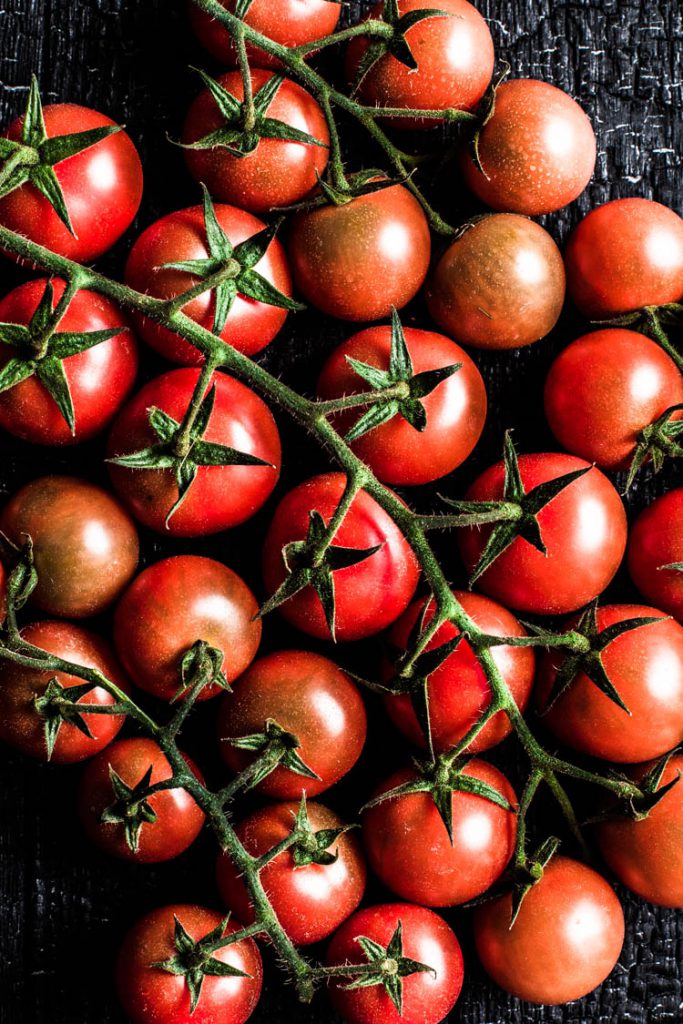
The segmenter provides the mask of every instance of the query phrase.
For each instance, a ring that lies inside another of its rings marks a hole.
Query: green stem
[[[523,867],[526,863],[527,815],[535,795],[543,778],[542,772],[537,769],[533,769],[528,778],[521,796],[518,811],[518,827],[515,848],[514,863],[516,867]]]
[[[361,22],[326,36],[320,37],[314,41],[291,48],[290,53],[300,58],[320,52],[322,49],[345,42],[357,37],[362,36],[373,38],[389,38],[392,33],[391,27],[385,22],[373,19]]]
[[[409,387],[404,380],[396,384],[378,391],[371,391],[345,395],[335,399],[316,401],[316,409],[322,416],[330,416],[336,413],[350,409],[366,407],[381,402],[385,402],[395,399],[404,399],[409,397]]]
[[[244,95],[243,104],[244,115],[243,124],[244,130],[248,132],[253,131],[256,123],[256,114],[252,86],[251,71],[247,52],[243,24],[235,32],[234,40],[237,51],[238,65],[241,75]]]
[[[176,454],[181,457],[188,456],[192,441],[192,431],[212,377],[217,365],[216,355],[208,355],[205,361],[193,392],[192,397],[182,421],[181,425],[173,440],[173,446]]]
[[[365,468],[356,467],[348,473],[345,488],[341,498],[327,526],[324,538],[316,548],[313,564],[318,567],[323,562],[325,553],[332,543],[334,538],[343,522],[356,495],[363,487],[366,474]]]
[[[650,333],[657,342],[675,363],[679,370],[683,373],[683,358],[672,344],[663,328],[657,311],[659,307],[653,306],[644,308]]]

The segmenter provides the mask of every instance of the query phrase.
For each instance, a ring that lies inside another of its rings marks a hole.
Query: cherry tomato
[[[177,478],[173,469],[141,469],[110,465],[110,474],[117,493],[139,521],[160,533],[183,537],[201,536],[231,528],[251,517],[269,497],[278,480],[281,460],[281,448],[278,430],[270,410],[254,392],[233,378],[216,372],[206,392],[215,386],[215,399],[212,413],[202,439],[262,459],[267,465],[206,465],[199,462],[196,475],[181,504],[167,521],[167,517],[178,500]],[[191,368],[174,370],[150,381],[127,405],[116,420],[108,442],[109,457],[133,453],[159,443],[159,438],[150,423],[149,410],[153,407],[160,409],[180,424],[191,401],[201,371]]]
[[[28,535],[32,538],[34,565],[39,578],[31,597],[32,604],[52,616],[79,618],[99,614],[119,596],[135,572],[139,553],[139,542],[134,524],[115,499],[96,485],[73,477],[47,476],[31,481],[12,496],[0,515],[0,531],[20,548]]]
[[[381,631],[404,611],[411,599],[418,581],[419,569],[414,553],[394,522],[365,491],[360,491],[355,497],[334,539],[332,546],[368,550],[379,545],[379,549],[358,563],[332,572],[336,606],[336,638],[341,641],[359,639]],[[285,578],[286,569],[281,549],[289,543],[302,540],[307,536],[310,510],[316,510],[328,524],[342,497],[346,484],[346,476],[340,473],[328,473],[313,478],[297,486],[282,499],[276,510],[264,543],[263,556],[263,572],[267,592],[273,594]],[[288,622],[310,635],[325,639],[331,638],[321,602],[313,587],[307,586],[279,607]]]
[[[45,731],[46,718],[35,706],[35,700],[44,697],[50,681],[56,679],[61,688],[84,685],[84,679],[58,671],[40,671],[1,660],[0,665],[0,738],[25,754],[43,761],[48,759]],[[26,626],[21,634],[24,641],[56,657],[84,667],[97,670],[123,690],[128,691],[128,684],[107,643],[101,638],[71,623],[44,621]],[[84,713],[88,705],[106,706],[117,702],[104,688],[97,686],[83,695],[77,702],[85,708],[81,718],[90,733],[89,737],[73,723],[61,721],[50,759],[59,764],[81,761],[99,752],[112,741],[123,725],[125,716],[119,715]]]
[[[258,610],[256,599],[241,578],[226,566],[212,559],[194,555],[179,555],[155,563],[140,573],[123,595],[116,609],[114,621],[114,644],[127,670],[141,688],[164,700],[172,700],[181,688],[181,663],[184,656],[199,639],[224,653],[223,671],[230,682],[248,667],[257,652],[261,636],[261,621],[254,618]],[[209,699],[222,691],[218,684],[212,684],[200,692],[199,700]]]
[[[516,538],[479,579],[478,586],[495,599],[512,608],[539,614],[560,614],[576,610],[600,594],[614,577],[625,551],[627,531],[626,517],[621,499],[610,481],[598,470],[594,468],[571,483],[540,511],[537,518],[547,555],[543,554],[523,538]],[[522,455],[519,459],[519,469],[527,492],[540,484],[586,467],[587,463],[573,456],[552,453]],[[503,494],[504,467],[501,461],[483,472],[466,493],[467,500],[498,500]],[[469,572],[473,570],[490,535],[490,527],[459,529],[458,541],[462,558]]]
[[[475,723],[491,703],[491,692],[483,670],[468,641],[464,640],[429,677],[428,691],[432,737],[435,752],[445,752],[455,746]],[[490,652],[520,710],[524,711],[530,695],[534,679],[535,657],[532,648],[493,646]],[[484,596],[469,592],[455,592],[454,596],[481,631],[492,636],[525,636],[525,631],[516,618],[502,606]],[[383,701],[392,721],[411,742],[422,747],[427,744],[408,695],[387,695]],[[504,712],[498,712],[486,725],[466,749],[471,753],[483,751],[499,743],[511,732],[512,726]],[[427,603],[424,598],[413,603],[394,625],[389,635],[389,643],[400,652],[405,651],[413,630]],[[450,622],[441,626],[425,649],[430,651],[446,643],[458,634],[459,630]],[[422,626],[426,628],[433,619],[434,604],[431,599]],[[387,660],[383,673],[387,681],[394,675],[394,670]]]
[[[366,868],[359,840],[353,832],[344,832],[329,846],[328,855],[337,856],[333,863],[317,863],[297,864],[291,848],[279,854],[259,874],[280,923],[292,941],[298,945],[309,944],[326,938],[356,909],[363,895],[366,878]],[[281,803],[258,809],[236,826],[237,836],[248,852],[256,858],[263,855],[291,835],[299,807],[298,803]],[[219,855],[217,866],[217,880],[222,899],[228,908],[247,924],[254,920],[253,906],[239,872],[227,853]],[[307,812],[312,833],[343,828],[344,824],[337,815],[321,804],[308,803]],[[311,839],[314,851],[315,840]]]
[[[256,661],[237,683],[233,692],[221,700],[218,717],[218,731],[221,755],[234,773],[239,773],[253,762],[255,755],[231,745],[230,739],[263,733],[268,719],[295,737],[300,744],[295,752],[317,779],[293,772],[283,765],[276,767],[258,786],[258,792],[276,799],[298,799],[304,790],[309,797],[318,795],[342,778],[358,760],[365,741],[367,725],[364,704],[356,687],[349,677],[327,658],[310,652],[289,650],[270,654]]]
[[[569,293],[580,311],[590,319],[605,319],[648,306],[677,302],[683,297],[683,220],[672,210],[658,203],[642,198],[627,198],[609,202],[591,211],[579,224],[570,237],[565,256]]]
[[[601,658],[606,674],[629,710],[629,715],[596,686],[585,673],[580,672],[568,688],[544,715],[544,721],[556,736],[573,748],[589,755],[621,763],[631,763],[657,757],[683,741],[683,627],[647,605],[604,605],[597,612],[597,624],[600,631],[616,623],[630,619],[662,616],[660,621],[631,630],[617,637],[602,652]],[[538,704],[542,714],[546,707],[551,689],[564,658],[558,651],[549,650],[541,661],[537,683]]]
[[[658,498],[641,513],[631,528],[627,555],[629,572],[636,586],[646,599],[664,612],[672,615],[679,621],[683,620],[683,570],[679,569],[667,569],[671,565],[683,565],[683,488],[677,488]]]
[[[594,870],[572,859],[555,855],[545,868],[541,879],[526,895],[514,924],[511,928],[511,899],[509,895],[484,903],[475,910],[474,929],[477,952],[486,971],[498,985],[515,996],[535,1003],[558,1004],[575,1000],[590,992],[605,980],[617,962],[624,940],[624,920],[621,905],[609,884]]]
[[[450,473],[466,459],[478,441],[485,423],[487,402],[485,386],[478,369],[464,350],[443,336],[432,332],[405,328],[404,336],[415,374],[461,363],[461,368],[443,381],[421,401],[427,418],[426,428],[420,432],[400,414],[353,442],[352,449],[382,481],[394,484],[419,484],[431,481]],[[356,333],[333,352],[325,364],[318,382],[318,396],[324,400],[367,391],[368,387],[347,361],[351,358],[383,370],[389,370],[392,329],[388,326],[379,326]],[[331,422],[344,435],[366,410],[360,409],[338,415]]]
[[[135,808],[117,795],[110,774],[114,772],[122,784],[132,790],[146,779],[146,785],[152,786],[171,778],[173,773],[170,764],[158,745],[152,740],[141,737],[117,741],[90,762],[81,779],[79,795],[79,810],[82,823],[88,837],[108,854],[139,863],[154,863],[175,858],[189,847],[199,834],[204,822],[204,813],[185,789],[176,788],[159,791],[144,801],[147,817],[142,818],[137,838],[138,848],[133,850],[126,839],[126,820],[133,828],[136,820]],[[201,779],[198,769],[188,757],[183,755],[192,772]],[[110,811],[110,820],[106,821],[101,817],[105,811]]]
[[[147,228],[133,246],[126,265],[125,280],[133,288],[161,299],[172,299],[199,283],[199,278],[186,272],[164,268],[164,264],[209,258],[206,236],[203,207],[197,206],[166,215]],[[281,328],[287,316],[286,309],[250,299],[238,293],[220,337],[226,343],[251,356],[270,343]],[[186,365],[198,365],[204,359],[196,349],[178,335],[138,314],[136,322],[141,338],[171,361]],[[215,204],[217,221],[234,247],[264,229],[265,224],[252,215],[229,205]],[[253,268],[281,293],[291,297],[291,279],[284,251],[278,239],[273,239],[265,255]],[[184,306],[182,312],[210,332],[213,328],[215,305],[214,292],[205,291]]]
[[[497,89],[494,114],[482,129],[479,138],[479,157],[483,171],[479,170],[469,152],[463,155],[462,168],[466,183],[480,200],[494,209],[535,216],[555,211],[575,200],[587,186],[593,173],[596,157],[596,140],[590,121],[581,108],[569,95],[549,83],[527,79],[515,79],[504,83]]]
[[[47,200],[30,184],[25,184],[0,200],[0,224],[61,255],[80,262],[91,262],[108,250],[129,227],[139,209],[142,193],[142,168],[136,148],[125,131],[119,130],[72,157],[54,165],[54,172],[61,188],[74,233],[70,232]],[[86,107],[66,103],[45,106],[43,112],[46,134],[50,138],[82,132],[115,124],[107,116]],[[16,141],[20,139],[23,117],[19,117],[10,126],[5,136]]]
[[[403,186],[395,185],[355,198],[341,205],[327,205],[297,214],[292,223],[288,241],[288,252],[296,284],[308,301],[323,312],[343,320],[358,321],[379,319],[389,315],[393,307],[400,309],[415,296],[425,279],[430,260],[431,244],[427,220],[417,200]]]
[[[56,403],[35,374],[0,394],[0,426],[24,440],[37,444],[60,445],[79,443],[99,433],[110,421],[131,389],[137,372],[137,345],[123,314],[111,301],[90,291],[81,290],[76,293],[56,329],[56,334],[69,333],[82,334],[121,328],[121,333],[61,361],[73,407],[74,425],[73,433]],[[48,280],[41,278],[22,284],[0,300],[0,322],[28,326],[44,295]],[[4,367],[17,353],[8,345],[0,343],[0,367]],[[54,309],[65,288],[64,280],[52,279]]]
[[[486,349],[510,349],[528,345],[546,336],[556,324],[563,306],[565,291],[565,275],[562,257],[552,237],[535,222],[514,214],[493,214],[474,221],[449,247],[439,261],[429,280],[427,298],[430,313],[439,326],[463,344]]]

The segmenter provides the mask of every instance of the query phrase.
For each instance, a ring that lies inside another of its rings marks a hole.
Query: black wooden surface
[[[122,1024],[111,981],[112,956],[126,927],[142,912],[164,902],[194,900],[214,904],[212,837],[204,835],[189,854],[173,864],[147,870],[113,863],[93,851],[80,834],[74,808],[78,770],[40,767],[3,748],[0,753],[0,1024]],[[511,63],[514,75],[544,78],[576,94],[594,121],[600,146],[596,176],[589,190],[571,209],[549,220],[558,241],[588,207],[618,196],[644,195],[681,209],[683,195],[680,173],[683,15],[680,0],[481,0],[479,7],[489,20],[500,55]],[[187,65],[212,66],[189,36],[182,0],[4,0],[0,5],[0,123],[22,110],[31,71],[39,76],[45,101],[70,100],[97,107],[125,124],[142,151],[147,186],[138,225],[196,200],[178,152],[166,143],[166,133],[177,137],[184,110],[197,87]],[[627,916],[627,940],[618,966],[600,991],[563,1009],[522,1005],[489,986],[473,955],[466,913],[447,913],[466,947],[467,979],[463,997],[449,1019],[467,1024],[501,1024],[514,1021],[613,1024],[683,1021],[683,915],[654,909],[621,891]],[[540,408],[541,383],[554,352],[579,328],[568,313],[553,338],[531,349],[501,357],[475,355],[486,378],[492,410],[485,434],[472,461],[438,489],[458,494],[477,471],[497,457],[503,426],[514,426],[520,448],[537,451],[552,444]],[[327,351],[350,331],[306,313],[290,324],[265,357],[268,367],[308,389]],[[55,455],[0,438],[0,485],[4,493],[54,467],[103,479],[100,442]],[[270,963],[264,997],[252,1020],[257,1024],[319,1024],[335,1020],[321,994],[311,1007],[299,1007]],[[257,542],[273,503],[243,530],[198,546],[235,566],[258,591]],[[288,481],[324,468],[323,457],[284,423]],[[367,780],[388,770],[370,755],[333,801],[351,816],[367,790]],[[221,767],[205,755],[213,711],[204,707],[183,740],[215,780],[222,778]],[[628,502],[634,512],[664,488],[682,483],[680,469],[641,483]],[[455,218],[464,210],[462,190],[453,169],[444,171],[438,184],[446,214]],[[402,757],[399,742],[373,711],[372,734],[392,765]],[[145,560],[189,548],[144,536]],[[266,628],[265,647],[298,642],[275,620]],[[535,821],[539,832],[558,827],[552,807],[543,803]],[[133,231],[102,264],[118,274]],[[461,570],[446,538],[441,552],[455,583],[462,582]],[[4,292],[21,278],[14,267],[0,267],[0,289]],[[623,572],[609,596],[633,596]],[[375,656],[375,647],[362,647],[348,656],[364,663]],[[504,745],[498,757],[515,773],[516,755]],[[419,302],[410,310],[417,324],[427,323]],[[435,490],[422,492],[419,501],[432,508]],[[157,372],[163,367],[150,356],[143,373]],[[387,896],[375,886],[373,900]]]

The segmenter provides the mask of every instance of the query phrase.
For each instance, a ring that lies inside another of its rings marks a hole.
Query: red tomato
[[[675,212],[660,204],[643,198],[628,198],[609,202],[591,211],[579,224],[570,237],[565,256],[569,293],[580,311],[590,319],[605,319],[650,305],[657,305],[680,301],[683,296],[683,220]]]
[[[465,639],[429,677],[428,690],[433,746],[436,752],[446,752],[461,740],[491,703],[491,691],[482,668],[469,643]],[[532,648],[495,646],[490,649],[492,656],[520,710],[524,711],[530,695],[534,679],[535,657]],[[455,597],[480,631],[493,636],[526,636],[518,620],[502,606],[484,596],[469,592],[455,592]],[[426,748],[426,742],[411,703],[410,695],[401,695],[384,697],[386,710],[394,723],[412,743]],[[499,712],[484,727],[467,749],[470,754],[483,751],[502,741],[513,729],[504,712]],[[405,651],[415,625],[427,602],[423,598],[413,603],[393,627],[389,635],[389,643],[401,651]],[[442,625],[425,649],[430,651],[446,643],[460,632],[452,623]],[[434,604],[430,599],[430,607],[423,622],[424,628],[433,620]],[[388,681],[395,673],[387,660],[382,674]]]
[[[72,235],[47,200],[29,183],[0,199],[0,224],[61,255],[80,262],[91,262],[108,250],[129,227],[139,209],[142,193],[142,168],[136,148],[125,131],[118,131],[72,157],[54,165],[54,172],[59,182],[74,231]],[[55,104],[44,107],[43,114],[48,138],[77,133],[115,124],[108,117],[94,110],[73,104]],[[5,134],[12,140],[20,140],[23,116],[13,122]]]
[[[137,372],[137,345],[123,314],[111,301],[90,291],[81,290],[75,294],[55,333],[89,333],[122,327],[121,333],[77,354],[65,358],[62,364],[72,401],[75,421],[73,434],[55,402],[35,374],[0,394],[0,426],[22,439],[33,443],[54,445],[75,444],[98,434],[110,421],[131,389]],[[0,300],[0,322],[28,326],[44,294],[47,280],[42,278],[22,284]],[[9,346],[0,342],[0,367],[4,367],[17,352]],[[52,278],[53,309],[64,292],[65,282]]]
[[[683,620],[683,571],[679,569],[666,569],[670,565],[683,565],[683,488],[678,488],[658,498],[639,515],[629,532],[628,567],[633,582],[646,599],[680,621]]]
[[[581,671],[545,715],[544,721],[556,736],[573,748],[589,755],[621,763],[640,762],[663,754],[683,741],[683,627],[675,621],[662,617],[660,621],[634,629],[614,639],[602,652],[602,662],[608,677],[630,711],[630,716],[604,693]],[[597,624],[600,631],[615,623],[636,618],[663,616],[658,610],[645,605],[604,605],[597,612]],[[543,711],[564,657],[557,651],[549,650],[541,661],[537,683],[539,708]]]
[[[261,459],[269,465],[198,465],[197,474],[180,506],[166,523],[166,518],[178,499],[177,479],[173,469],[134,469],[111,464],[110,473],[116,491],[138,520],[160,533],[183,537],[201,536],[231,528],[251,517],[267,499],[277,483],[281,461],[281,448],[278,430],[270,410],[254,392],[233,378],[216,372],[206,392],[215,386],[215,403],[203,439]],[[153,407],[163,410],[178,423],[182,422],[200,375],[199,369],[176,369],[150,381],[127,405],[116,420],[108,442],[109,458],[139,451],[160,442],[150,423],[148,412]]]
[[[298,799],[304,790],[309,797],[316,796],[334,784],[350,770],[359,758],[365,741],[367,725],[364,705],[355,683],[329,659],[310,652],[289,650],[270,654],[256,661],[237,683],[233,693],[225,696],[220,705],[218,723],[221,755],[234,773],[242,771],[254,761],[254,754],[232,746],[229,739],[263,733],[267,720],[272,720],[301,743],[296,752],[305,765],[318,776],[317,780],[294,772],[283,766],[276,767],[258,786],[258,792],[276,799]]]
[[[127,589],[117,607],[114,620],[114,644],[127,670],[140,687],[162,699],[171,700],[179,691],[181,684],[180,669],[183,656],[199,639],[224,653],[223,671],[230,682],[248,667],[255,655],[261,638],[261,621],[255,618],[258,606],[253,594],[239,576],[220,562],[194,555],[181,555],[162,560],[146,568]],[[216,683],[200,692],[199,700],[205,700],[222,691]]]
[[[549,83],[527,79],[514,79],[500,85],[496,93],[494,114],[481,131],[479,141],[479,157],[484,173],[477,168],[470,152],[464,153],[461,165],[466,183],[480,200],[494,209],[536,216],[558,210],[576,199],[587,186],[593,173],[596,157],[596,140],[591,123],[579,105],[567,94]]]
[[[360,563],[334,571],[333,578],[336,606],[336,638],[341,641],[359,639],[381,631],[405,610],[417,586],[419,569],[415,555],[395,523],[366,492],[360,491],[354,499],[334,539],[333,546],[363,549],[380,548]],[[346,477],[341,473],[328,473],[313,478],[297,486],[282,499],[276,510],[264,544],[263,555],[263,572],[267,592],[273,594],[285,578],[286,571],[281,549],[291,542],[303,540],[307,534],[310,510],[317,510],[327,524],[331,520],[345,489]],[[311,635],[329,640],[330,634],[319,597],[310,585],[280,606],[283,616],[293,625]]]
[[[605,980],[617,962],[624,940],[624,920],[621,905],[609,884],[594,870],[572,859],[555,856],[545,868],[542,878],[526,895],[514,925],[510,929],[511,899],[509,895],[483,904],[475,910],[474,929],[477,952],[486,971],[496,983],[511,994],[534,1003],[557,1004],[575,1000],[590,992]]]

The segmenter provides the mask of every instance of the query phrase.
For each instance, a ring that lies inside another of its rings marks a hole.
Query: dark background
[[[0,1024],[123,1024],[111,981],[112,958],[126,928],[143,912],[165,902],[196,901],[214,905],[212,837],[205,835],[180,861],[153,869],[122,865],[97,854],[81,836],[74,804],[79,768],[52,769],[0,750]],[[598,137],[599,155],[595,178],[584,197],[548,223],[558,241],[588,208],[614,197],[642,195],[681,209],[680,171],[683,14],[678,0],[645,2],[606,0],[481,0],[478,6],[489,20],[500,57],[509,60],[514,75],[544,78],[576,95],[592,118]],[[136,230],[162,213],[196,202],[196,192],[166,134],[177,138],[183,113],[198,86],[187,65],[216,69],[191,38],[181,0],[5,0],[0,6],[0,124],[23,111],[31,71],[39,76],[44,102],[69,100],[98,108],[125,124],[142,153],[147,187]],[[466,949],[467,980],[463,996],[449,1019],[467,1024],[501,1024],[512,1021],[616,1024],[683,1021],[683,915],[653,908],[621,891],[627,916],[627,938],[618,967],[596,994],[563,1008],[533,1007],[508,998],[487,983],[472,951],[467,913],[447,913]],[[555,351],[582,328],[568,312],[552,338],[530,349],[501,356],[473,353],[487,381],[491,411],[485,434],[472,460],[437,489],[458,495],[478,471],[499,456],[502,428],[514,425],[521,450],[540,450],[553,444],[542,418],[541,383]],[[304,390],[311,389],[326,352],[352,330],[307,312],[293,319],[263,358],[267,366]],[[0,438],[0,487],[4,493],[43,473],[58,470],[103,479],[101,441],[65,452],[43,451]],[[405,755],[399,740],[371,706],[374,755],[370,754],[329,801],[351,817],[368,792],[368,778],[379,778]],[[335,1020],[321,993],[311,1007],[300,1007],[272,964],[268,964],[265,994],[252,1019],[257,1024],[319,1024]],[[192,547],[226,560],[259,592],[257,544],[273,507],[273,500],[250,526]],[[284,422],[287,484],[324,468],[324,457]],[[207,751],[214,711],[205,705],[183,735],[183,744],[219,785],[225,774]],[[434,187],[446,216],[460,220],[471,210],[453,166],[441,170]],[[680,470],[667,470],[656,479],[644,478],[628,498],[633,513],[665,488],[683,483]],[[538,837],[561,827],[550,803],[542,801],[533,821]],[[144,561],[189,548],[144,535]],[[339,651],[340,660],[371,670],[377,646]],[[263,634],[265,648],[300,642],[273,619]],[[135,227],[101,266],[119,274]],[[455,584],[464,582],[449,539],[444,537],[440,550]],[[521,782],[518,760],[510,741],[494,755]],[[351,138],[354,166],[377,159],[359,138]],[[12,266],[2,266],[0,283],[3,293],[22,278]],[[608,596],[635,596],[623,572]],[[427,508],[436,508],[434,487],[410,498]],[[427,326],[427,316],[418,301],[406,314],[410,321]],[[149,355],[143,372],[146,377],[164,368]],[[370,899],[387,898],[376,885]]]

